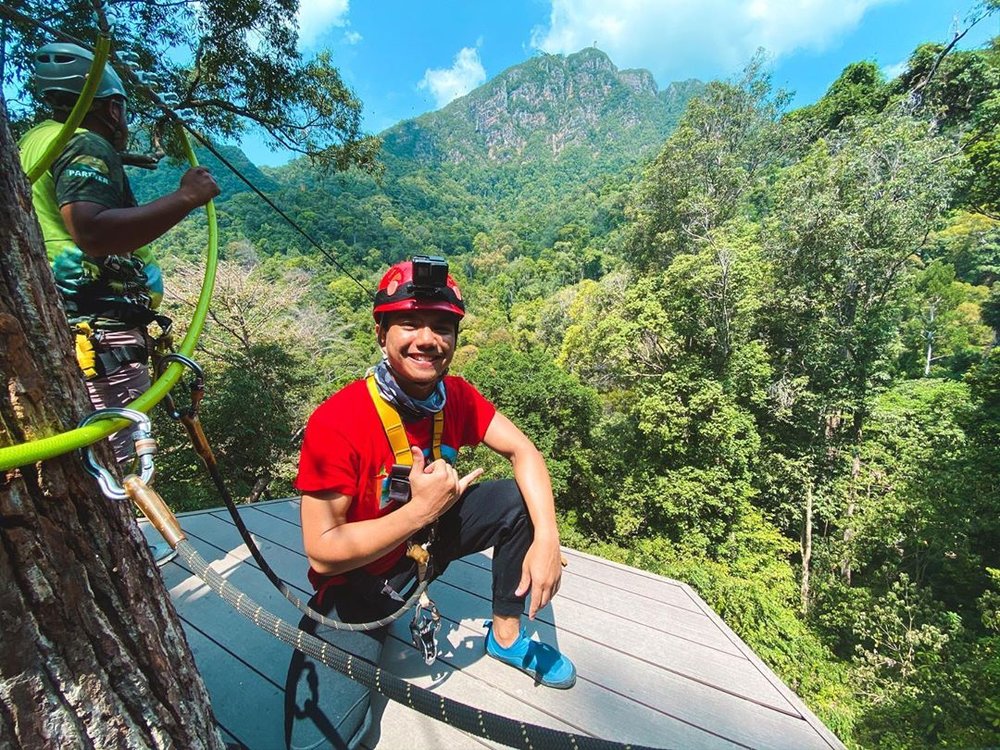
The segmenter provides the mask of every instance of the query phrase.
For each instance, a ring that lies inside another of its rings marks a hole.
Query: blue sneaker
[[[529,638],[523,626],[516,641],[507,648],[500,646],[493,636],[492,622],[487,622],[486,652],[489,656],[524,672],[534,678],[537,684],[559,689],[569,689],[576,683],[576,669],[572,662],[555,648]]]

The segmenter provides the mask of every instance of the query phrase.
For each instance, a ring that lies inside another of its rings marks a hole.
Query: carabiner
[[[181,354],[174,352],[165,355],[158,360],[155,367],[157,378],[161,376],[167,365],[173,362],[179,363],[189,368],[194,375],[189,384],[191,396],[191,403],[186,416],[193,416],[197,413],[200,403],[205,391],[204,382],[204,373],[201,367],[191,359]],[[180,420],[184,415],[177,408],[171,395],[168,391],[162,401],[173,419]]]
[[[129,420],[137,426],[132,435],[140,470],[139,476],[145,484],[151,483],[155,472],[153,457],[156,452],[156,443],[152,436],[150,418],[145,414],[136,410],[115,407],[96,410],[81,421],[79,428],[101,419],[122,418]],[[106,497],[113,500],[126,500],[130,497],[111,473],[97,462],[93,454],[92,445],[81,449],[84,467],[97,481]]]

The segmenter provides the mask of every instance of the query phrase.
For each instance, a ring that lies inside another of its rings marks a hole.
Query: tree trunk
[[[248,504],[252,504],[258,502],[263,494],[267,499],[267,493],[271,478],[270,474],[266,472],[255,483],[246,502]]]
[[[802,564],[801,584],[800,588],[801,604],[801,611],[803,615],[807,615],[809,606],[811,559],[812,555],[813,513],[813,491],[812,480],[808,479],[806,486],[806,495],[803,509],[802,526],[802,532],[800,538],[800,549]]]
[[[845,514],[845,528],[843,534],[844,549],[841,565],[841,577],[850,586],[852,575],[852,550],[854,531],[852,527],[857,501],[857,487],[859,480],[861,467],[860,448],[860,438],[854,448],[854,454],[852,460],[851,477],[850,481],[848,503]]]
[[[0,480],[0,621],[3,643],[0,653],[0,746],[13,748],[222,748],[204,684],[194,665],[187,641],[128,505],[105,499],[74,453],[6,472]],[[0,445],[11,445],[71,428],[91,409],[72,352],[71,340],[31,206],[30,193],[8,131],[5,103],[0,95],[0,287],[0,366],[6,390],[0,402]],[[105,442],[96,454],[108,467],[114,464]]]
[[[935,336],[934,326],[937,301],[932,301],[929,306],[929,313],[927,321],[927,327],[924,333],[926,341],[925,356],[924,377],[929,377],[933,360],[933,343]]]

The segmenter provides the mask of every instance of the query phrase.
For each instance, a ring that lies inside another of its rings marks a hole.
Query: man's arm
[[[460,480],[454,468],[440,459],[426,466],[421,450],[412,448],[413,465],[410,474],[411,500],[394,511],[377,519],[349,522],[346,516],[354,498],[337,492],[303,494],[301,506],[302,529],[305,552],[313,569],[324,575],[341,574],[365,565],[383,556],[444,513],[483,472],[478,468]]]
[[[109,208],[97,203],[76,200],[61,207],[60,211],[64,224],[77,246],[89,256],[96,258],[130,253],[157,239],[182,220],[194,209],[205,204],[220,193],[217,183],[205,167],[190,168],[182,178],[179,188],[173,192],[145,205],[125,208]]]
[[[367,564],[386,554],[408,538],[419,528],[405,506],[381,518],[354,522],[347,522],[347,513],[353,500],[350,496],[332,492],[301,495],[301,514],[304,548],[311,567],[322,575],[334,575],[344,573]]]
[[[534,540],[526,555],[522,568],[522,577],[516,592],[519,596],[531,590],[530,619],[546,605],[558,591],[562,572],[559,542],[550,477],[542,455],[527,436],[502,414],[497,411],[482,440],[488,447],[510,460],[516,482],[523,497],[534,528]]]

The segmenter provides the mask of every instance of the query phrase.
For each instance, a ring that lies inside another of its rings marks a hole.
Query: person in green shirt
[[[149,388],[148,354],[150,347],[147,326],[158,318],[156,311],[164,293],[161,270],[147,244],[163,235],[196,208],[205,204],[221,191],[205,167],[190,168],[182,177],[178,189],[148,204],[138,206],[124,171],[121,154],[128,140],[128,96],[120,77],[107,65],[94,100],[79,129],[48,170],[32,185],[32,199],[45,242],[47,253],[69,322],[77,334],[77,351],[93,407],[125,406]],[[21,163],[26,172],[37,163],[58,134],[82,90],[93,59],[92,52],[72,43],[49,43],[34,53],[36,93],[52,107],[52,117],[29,130],[19,141]],[[127,429],[111,436],[116,458],[127,462],[133,453]]]

